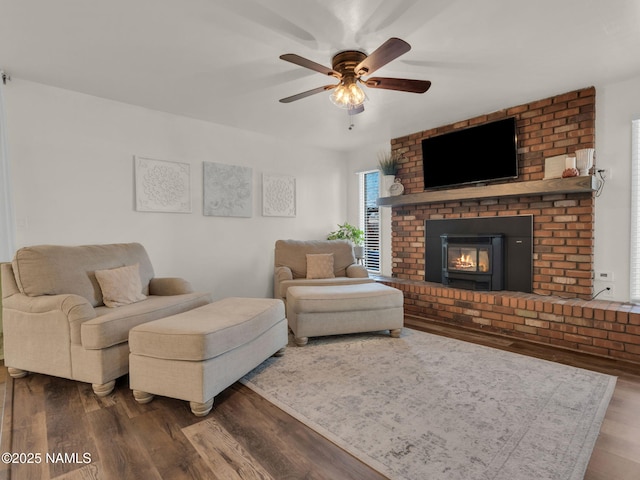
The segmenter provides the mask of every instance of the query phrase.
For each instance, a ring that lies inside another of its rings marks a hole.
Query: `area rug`
[[[389,478],[413,480],[547,479],[567,480],[582,479],[616,382],[615,377],[405,328],[400,338],[395,339],[382,332],[311,339],[305,347],[289,346],[284,356],[269,359],[242,379],[242,383]]]

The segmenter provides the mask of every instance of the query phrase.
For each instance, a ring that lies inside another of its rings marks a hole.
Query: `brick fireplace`
[[[595,144],[595,89],[590,87],[395,139],[391,141],[392,151],[403,156],[398,176],[406,190],[399,203],[386,203],[392,207],[392,278],[380,278],[382,282],[403,290],[405,297],[405,313],[412,316],[475,328],[595,354],[640,362],[640,307],[593,299],[593,268],[595,195],[591,188],[566,191],[562,189],[532,190],[528,186],[543,184],[545,158],[574,152],[583,148],[593,148]],[[509,216],[529,216],[533,219],[531,291],[472,292],[446,286],[440,282],[424,281],[430,268],[425,261],[425,222],[432,220],[494,218]],[[424,138],[511,116],[517,118],[519,177],[498,187],[475,187],[479,195],[469,194],[470,187],[448,190],[434,200],[424,196],[421,143]]]
[[[420,280],[425,278],[423,226],[425,220],[430,219],[493,217],[511,215],[533,215],[533,292],[543,295],[555,294],[565,297],[589,299],[593,294],[593,243],[594,197],[591,192],[562,194],[510,196],[492,198],[453,200],[434,203],[394,207],[392,217],[393,277]],[[518,178],[508,183],[526,182],[543,179],[545,158],[574,152],[578,149],[595,147],[595,88],[589,88],[511,108],[454,124],[393,139],[391,145],[393,151],[405,158],[398,173],[407,194],[423,192],[421,142],[423,138],[514,115],[517,121],[519,169]]]

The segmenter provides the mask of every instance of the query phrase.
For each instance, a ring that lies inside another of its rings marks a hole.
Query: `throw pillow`
[[[306,254],[307,264],[307,279],[318,279],[333,278],[335,277],[333,269],[334,263],[334,257],[332,252],[328,254]]]
[[[94,272],[102,292],[104,304],[108,307],[117,307],[137,302],[145,299],[147,297],[142,293],[142,289],[139,270],[139,264],[137,264],[106,270],[99,270]]]

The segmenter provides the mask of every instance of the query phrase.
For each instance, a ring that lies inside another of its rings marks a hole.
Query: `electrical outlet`
[[[612,172],[610,168],[599,168],[598,170],[597,168],[598,175],[600,175],[605,181],[613,179],[612,178]]]
[[[605,271],[599,271],[597,272],[596,273],[596,280],[605,281],[610,282],[614,280],[614,276],[613,272]]]

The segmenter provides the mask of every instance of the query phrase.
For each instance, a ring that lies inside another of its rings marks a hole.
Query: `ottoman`
[[[296,344],[301,347],[308,342],[308,337],[385,330],[389,330],[392,337],[399,337],[404,322],[403,295],[400,290],[377,283],[365,283],[365,284],[330,286],[295,286],[287,288],[287,297],[288,323],[294,335]]]
[[[242,377],[272,355],[281,355],[288,342],[288,335],[284,304],[281,300],[253,298],[227,298],[189,311],[139,325],[131,329],[129,335],[129,367],[130,387],[136,400],[140,403],[149,403],[155,394],[189,401],[192,412],[197,416],[207,415],[212,408],[214,396]]]

